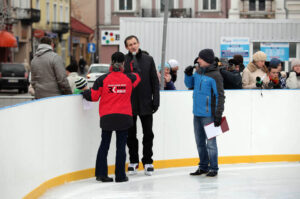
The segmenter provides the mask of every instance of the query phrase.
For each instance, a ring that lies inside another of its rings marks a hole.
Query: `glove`
[[[193,75],[193,71],[194,67],[193,66],[190,66],[186,67],[185,71],[184,71],[186,75],[191,76]]]
[[[214,120],[214,126],[217,127],[221,125],[222,118],[220,117],[215,117]]]
[[[157,105],[153,105],[153,109],[152,113],[155,113],[158,109],[159,106]]]

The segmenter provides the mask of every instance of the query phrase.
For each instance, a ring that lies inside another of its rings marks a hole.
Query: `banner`
[[[221,43],[220,50],[221,54],[220,57],[223,58],[228,58],[228,60],[233,58],[233,56],[238,54],[243,56],[244,60],[244,65],[247,66],[249,62],[249,53],[250,45],[249,38],[239,37],[221,37]]]
[[[261,43],[260,49],[267,54],[267,61],[269,61],[273,58],[277,58],[282,61],[289,61],[289,43]]]

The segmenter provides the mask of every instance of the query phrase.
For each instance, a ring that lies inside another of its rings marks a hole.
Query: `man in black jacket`
[[[152,57],[144,53],[139,48],[139,41],[137,37],[133,35],[126,37],[124,42],[126,48],[129,52],[125,57],[125,73],[130,72],[136,72],[140,74],[141,80],[140,84],[136,88],[133,92],[131,97],[133,114],[134,123],[132,127],[128,130],[128,136],[127,145],[129,149],[129,156],[130,163],[128,169],[129,174],[135,174],[137,170],[139,164],[138,145],[137,132],[136,125],[137,117],[138,115],[142,123],[143,133],[143,154],[142,161],[146,175],[152,175],[154,170],[152,157],[153,153],[152,148],[154,135],[152,130],[153,122],[153,114],[158,110],[159,104],[159,82],[155,65],[154,61]]]

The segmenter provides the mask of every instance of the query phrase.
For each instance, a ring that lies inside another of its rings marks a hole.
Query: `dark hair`
[[[138,38],[134,35],[131,35],[127,37],[126,38],[124,41],[125,47],[127,47],[127,41],[133,39],[134,37],[137,41],[139,44],[139,42]]]
[[[46,44],[50,45],[54,42],[53,41],[50,37],[45,36],[41,38],[40,43],[42,44]]]
[[[269,72],[271,72],[272,69],[277,69],[279,67],[271,64],[269,64],[268,67],[267,67]]]
[[[235,54],[237,55],[234,55],[233,59],[236,61],[237,65],[239,65],[243,63],[243,56],[239,54]]]
[[[77,61],[72,61],[70,65],[67,66],[66,70],[70,72],[77,72],[78,70],[78,66],[76,62]]]
[[[124,62],[125,58],[124,54],[121,52],[115,52],[111,57],[112,64],[113,63],[120,63]]]

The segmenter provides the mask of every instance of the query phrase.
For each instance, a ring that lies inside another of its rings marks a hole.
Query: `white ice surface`
[[[219,165],[220,169],[217,177],[195,176],[190,176],[189,173],[195,171],[195,167],[174,168],[166,169],[157,169],[153,176],[145,176],[142,170],[133,176],[128,176],[130,181],[123,183],[100,183],[93,178],[73,182],[48,190],[40,199],[156,199],[160,198],[165,199],[212,199],[216,198],[229,199],[269,199],[300,199],[300,162],[282,162],[280,163],[263,163],[245,164]]]

